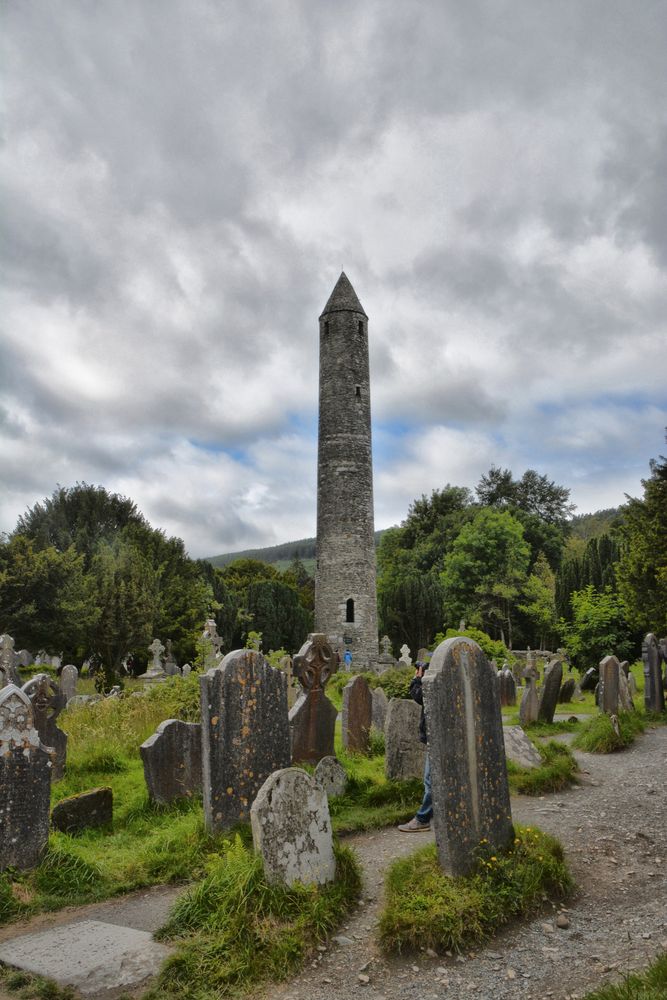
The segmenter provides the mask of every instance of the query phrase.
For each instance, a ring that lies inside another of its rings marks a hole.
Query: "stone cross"
[[[293,762],[317,763],[322,757],[334,755],[334,738],[337,710],[325,693],[325,687],[329,678],[338,668],[337,657],[325,634],[317,633],[310,635],[293,659],[293,673],[298,679],[302,690],[289,714]]]
[[[382,655],[392,656],[391,649],[391,640],[386,634],[382,639],[380,643]]]
[[[164,645],[156,637],[148,648],[148,650],[152,655],[152,662],[151,666],[153,670],[162,672],[162,654],[164,653],[165,649]]]
[[[245,649],[227,653],[221,664],[200,677],[204,816],[207,829],[217,833],[249,818],[250,808],[262,784],[271,773],[290,765],[290,746],[285,673],[272,668],[261,653]]]
[[[204,668],[209,669],[218,665],[222,644],[222,639],[217,632],[217,625],[215,619],[210,618],[205,623],[201,638],[207,644],[207,651],[204,656]]]
[[[410,654],[410,648],[404,643],[400,650],[400,662],[401,662],[408,666],[412,665],[412,660]]]
[[[0,870],[11,868],[26,870],[37,866],[48,841],[51,773],[53,751],[42,744],[34,724],[33,708],[28,696],[17,686],[10,684],[0,690],[0,818]]]
[[[17,660],[17,656],[14,651],[15,640],[8,634],[2,634],[0,637],[0,688],[7,684],[12,684],[16,686],[21,686],[20,677],[16,666]]]
[[[53,761],[52,781],[59,780],[64,774],[67,750],[67,734],[56,725],[56,721],[65,704],[63,695],[55,681],[47,674],[37,674],[22,686],[22,691],[31,701],[35,727],[43,744],[54,749],[55,753]]]
[[[663,682],[661,671],[661,649],[654,634],[650,633],[645,636],[642,647],[642,653],[644,676],[644,700],[646,712],[660,713],[664,711],[665,705]]]
[[[347,751],[364,753],[368,752],[370,732],[372,721],[372,697],[369,685],[365,678],[358,674],[347,683],[343,690],[342,713],[342,740],[343,746]]]
[[[477,865],[477,852],[482,841],[486,841],[491,849],[503,850],[512,842],[514,835],[511,813],[498,685],[495,672],[478,645],[467,637],[457,637],[443,641],[435,651],[422,681],[432,782],[435,836],[440,864],[446,874],[454,877],[470,873]]]

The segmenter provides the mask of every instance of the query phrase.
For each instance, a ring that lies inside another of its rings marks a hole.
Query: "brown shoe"
[[[424,832],[430,830],[430,822],[422,823],[415,817],[407,823],[398,826],[398,830],[402,832]]]

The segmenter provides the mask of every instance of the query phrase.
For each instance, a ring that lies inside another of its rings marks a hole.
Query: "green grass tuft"
[[[175,952],[165,963],[155,986],[144,1000],[167,1000],[172,997],[187,1000],[212,1000],[245,992],[259,983],[284,979],[296,972],[320,942],[336,927],[362,891],[360,871],[351,851],[336,846],[337,874],[335,883],[325,887],[275,886],[266,880],[261,859],[238,837],[227,843],[209,867],[209,874],[178,901],[159,936],[175,943]]]
[[[568,747],[551,740],[548,744],[536,747],[542,758],[541,766],[530,769],[523,768],[508,759],[507,764],[508,777],[511,790],[520,794],[535,796],[558,791],[571,786],[577,781],[578,764]]]
[[[394,862],[387,873],[385,907],[380,919],[379,934],[382,947],[387,952],[411,951],[430,947],[435,951],[460,950],[486,938],[508,921],[539,908],[545,897],[562,898],[572,891],[573,884],[565,863],[561,846],[554,838],[534,828],[516,826],[515,840],[510,849],[503,854],[481,849],[478,870],[467,878],[450,878],[443,873],[438,863],[435,845],[431,844],[408,857]]]
[[[659,957],[645,971],[627,975],[622,982],[603,986],[585,995],[581,1000],[663,1000],[667,995],[667,954]]]
[[[615,730],[609,715],[602,713],[595,717],[578,733],[573,742],[573,746],[578,749],[593,753],[610,753],[623,749],[632,744],[637,734],[643,732],[645,727],[645,720],[637,711],[618,714],[619,734]]]
[[[18,1000],[75,1000],[75,992],[69,987],[60,987],[52,981],[21,971],[12,970],[0,964],[0,986],[16,996]]]

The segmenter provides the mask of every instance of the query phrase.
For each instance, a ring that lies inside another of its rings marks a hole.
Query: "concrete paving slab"
[[[14,938],[0,945],[0,961],[23,970],[55,980],[58,984],[71,986],[79,990],[83,996],[92,996],[107,990],[133,986],[156,974],[170,951],[166,946],[154,941],[152,935],[148,932],[93,920],[87,920],[58,926],[53,929]]]

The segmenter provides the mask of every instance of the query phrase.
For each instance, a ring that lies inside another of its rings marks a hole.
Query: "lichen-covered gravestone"
[[[372,695],[367,681],[360,675],[356,675],[345,686],[343,690],[342,709],[342,742],[345,749],[352,752],[367,752],[369,747],[369,740],[372,721]]]
[[[644,701],[646,711],[658,713],[664,712],[665,704],[663,681],[661,670],[661,651],[659,643],[654,634],[650,633],[645,636],[642,647],[642,652],[644,679]]]
[[[561,687],[563,670],[562,661],[557,659],[550,663],[545,669],[541,694],[539,701],[538,719],[549,724],[553,723],[554,716]]]
[[[387,710],[389,701],[385,692],[380,686],[372,690],[372,726],[380,732],[384,731]]]
[[[286,678],[283,672],[270,666],[261,653],[246,649],[227,653],[221,664],[200,677],[204,819],[209,830],[220,832],[249,817],[250,807],[261,785],[272,772],[290,766],[290,747],[287,702]]]
[[[439,861],[445,873],[454,877],[471,873],[477,862],[476,851],[484,839],[492,849],[502,850],[510,844],[514,836],[511,814],[500,704],[496,673],[477,644],[466,636],[442,641],[432,656],[429,668],[422,681],[432,783],[435,835]]]
[[[63,668],[60,675],[60,689],[65,705],[76,695],[76,691],[78,679],[78,669],[73,664],[66,664]]]
[[[54,829],[68,833],[77,833],[89,828],[99,828],[111,826],[113,818],[113,792],[111,787],[105,786],[88,790],[82,793],[62,799],[54,806],[51,815],[51,823]]]
[[[53,762],[52,781],[60,780],[64,774],[67,750],[67,734],[57,726],[56,721],[65,704],[62,692],[54,680],[48,674],[37,674],[23,685],[22,689],[32,702],[34,723],[43,744],[55,750],[55,756]]]
[[[318,763],[315,769],[315,779],[326,793],[328,797],[335,797],[344,794],[348,781],[346,772],[343,766],[337,758],[333,757],[324,757]]]
[[[522,726],[528,725],[537,721],[539,709],[539,700],[536,688],[536,680],[532,670],[526,669],[523,673],[525,683],[525,687],[519,709],[519,719]]]
[[[289,720],[293,762],[317,763],[322,757],[334,755],[334,738],[337,710],[325,693],[325,687],[329,677],[338,669],[338,660],[325,634],[317,633],[310,635],[293,659],[293,673],[298,678],[302,691],[289,713]]]
[[[420,706],[411,700],[392,698],[389,702],[385,724],[385,775],[390,780],[406,780],[414,778],[423,778],[426,747],[419,739]]]
[[[18,671],[18,656],[14,651],[15,640],[9,635],[3,633],[0,637],[0,688],[8,684],[12,684],[16,686],[21,686],[20,677]]]
[[[26,870],[37,866],[48,840],[51,773],[53,752],[42,744],[34,724],[33,708],[29,698],[18,686],[9,684],[0,691],[0,870],[11,868]]]
[[[259,791],[250,811],[254,847],[263,857],[265,873],[268,881],[289,886],[297,882],[306,885],[316,884],[322,885],[334,880],[336,868],[327,794],[314,778],[299,768],[286,768],[270,775]]]
[[[601,711],[609,715],[616,715],[619,710],[619,676],[621,669],[618,659],[614,656],[607,656],[599,663],[600,676],[598,696]]]
[[[155,802],[165,804],[180,798],[189,798],[201,791],[202,785],[202,766],[201,725],[168,718],[161,723],[154,734],[140,746],[140,752],[143,763],[145,779],[150,799]]]

